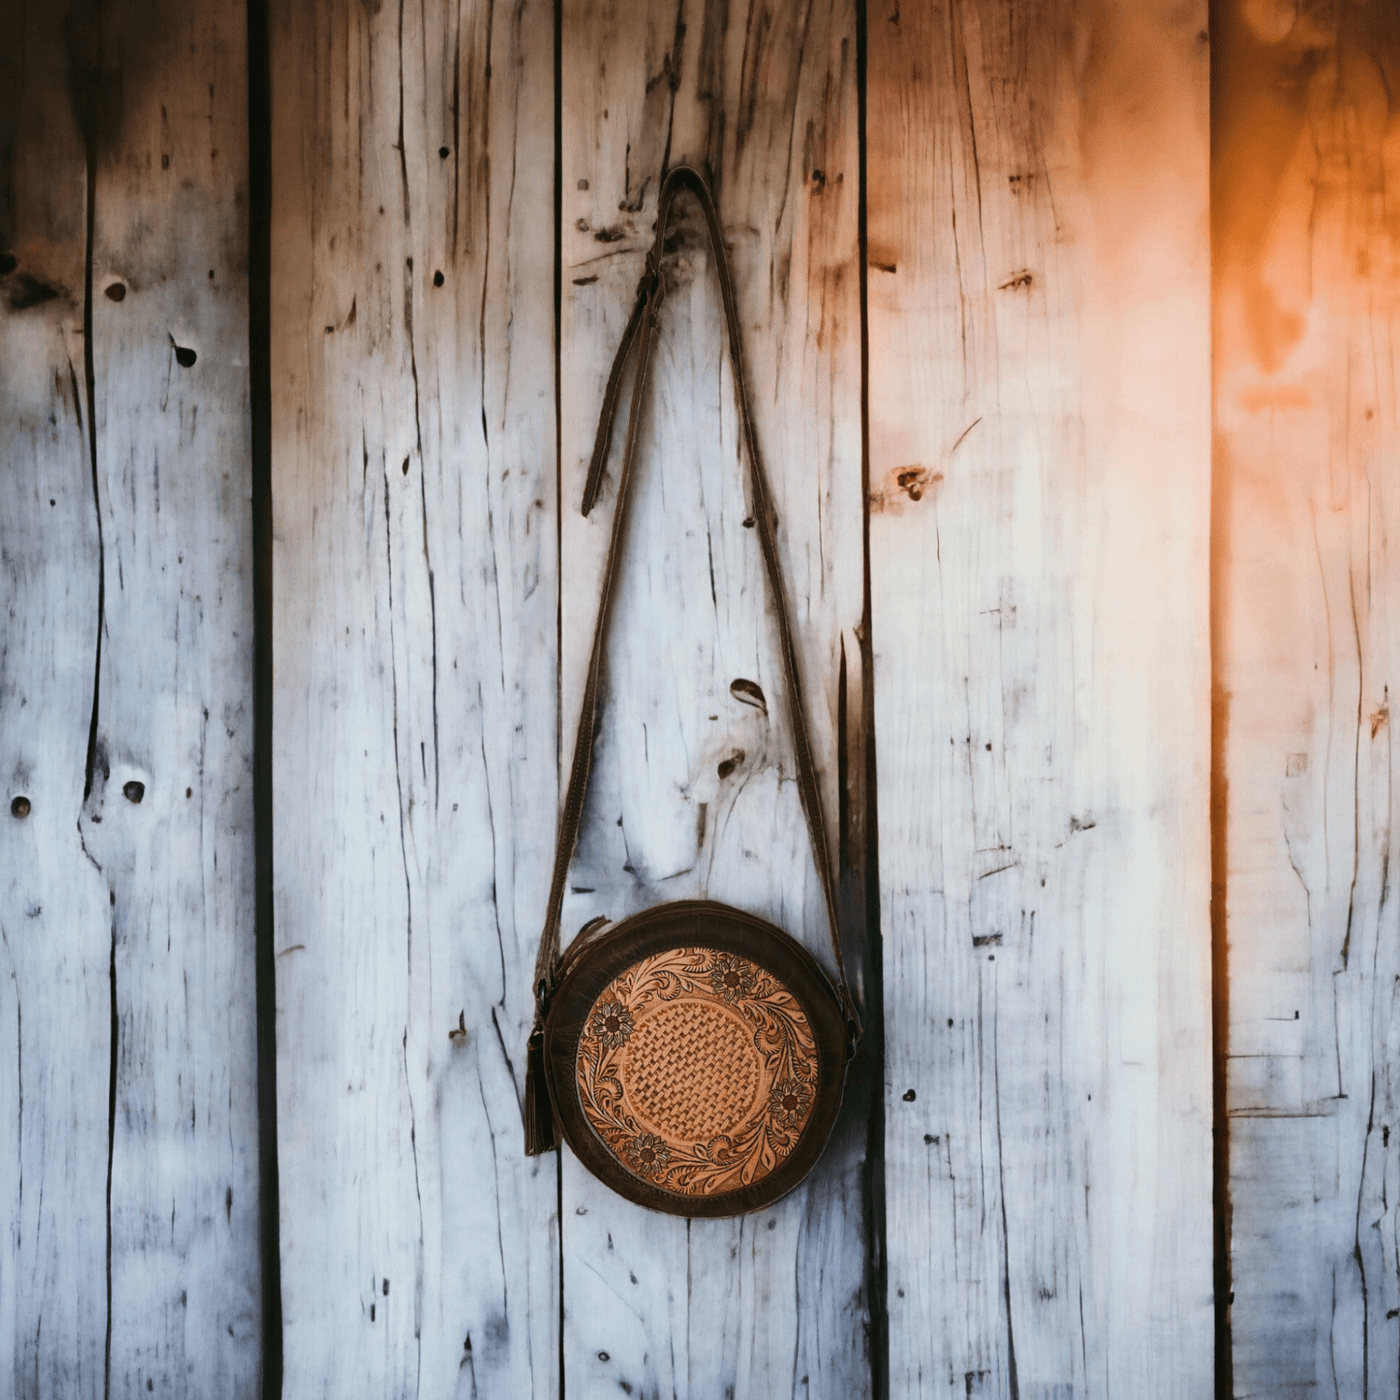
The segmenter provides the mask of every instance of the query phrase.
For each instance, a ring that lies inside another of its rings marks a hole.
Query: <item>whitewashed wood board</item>
[[[1212,1383],[1208,555],[1210,448],[1207,61],[1205,4],[1004,5],[985,0],[876,6],[869,14],[870,549],[885,1009],[890,1394],[1202,1396]]]
[[[1400,177],[1392,94],[1400,77],[1400,18],[1391,7],[1350,4],[1294,16],[1272,6],[1222,5],[1216,50],[1222,96],[1215,113],[1217,532],[1218,741],[1226,815],[1219,839],[1229,978],[1228,1107],[1233,1370],[1237,1395],[1394,1395],[1400,1382],[1400,1288],[1394,1203],[1400,1178],[1397,981],[1400,971],[1391,883],[1396,851],[1391,690],[1397,681],[1398,513],[1396,339],[1400,324],[1400,229],[1381,192]]]
[[[752,3],[694,13],[673,1],[636,5],[568,2],[563,6],[561,431],[562,721],[570,745],[594,624],[601,559],[612,517],[621,428],[602,501],[587,522],[577,512],[608,370],[652,241],[661,172],[685,160],[711,174],[734,269],[758,437],[770,478],[823,788],[835,830],[844,655],[848,751],[860,752],[862,545],[858,219],[859,165],[854,7]],[[671,898],[709,897],[757,911],[798,935],[830,969],[833,964],[797,789],[775,636],[747,494],[717,285],[694,205],[682,197],[633,490],[634,498],[608,648],[605,703],[584,825],[565,909],[566,938],[598,913],[617,918]],[[863,1093],[856,1088],[829,1150],[806,1184],[772,1208],[743,1219],[689,1222],[641,1211],[600,1185],[564,1150],[562,1192],[564,1379],[567,1394],[856,1396],[870,1393]],[[766,705],[755,706],[738,680],[757,684]]]
[[[111,941],[103,878],[83,852],[79,821],[82,811],[97,627],[98,547],[83,370],[83,296],[86,242],[86,166],[63,81],[66,61],[56,23],[33,26],[0,60],[7,90],[30,99],[6,109],[11,135],[0,249],[9,256],[0,290],[0,585],[4,590],[0,657],[0,932],[0,1041],[5,1047],[0,1085],[0,1214],[7,1226],[0,1255],[0,1385],[22,1397],[65,1391],[80,1400],[103,1395],[107,1302],[105,1277]]]
[[[27,797],[29,816],[1,815],[6,965],[0,1007],[8,1045],[0,1190],[10,1224],[0,1265],[0,1370],[13,1394],[78,1396],[166,1389],[209,1397],[247,1395],[258,1385],[260,1353],[251,757],[252,616],[246,256],[247,121],[245,16],[240,3],[202,8],[81,5],[67,18],[30,8],[4,72],[13,127],[2,243],[16,261],[3,285],[4,408],[0,415],[6,599],[0,706],[6,805]]]
[[[286,1395],[550,1395],[558,1392],[557,1160],[524,1158],[520,1110],[535,941],[544,909],[556,797],[556,574],[552,13],[547,3],[377,6],[307,0],[272,14],[273,231],[274,777],[280,1208]]]

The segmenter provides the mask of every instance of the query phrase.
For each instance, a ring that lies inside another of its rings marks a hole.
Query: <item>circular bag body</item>
[[[826,1144],[840,1106],[847,1058],[847,1030],[836,994],[811,954],[782,930],[760,918],[712,901],[688,901],[653,907],[566,951],[544,1026],[545,1059],[554,1108],[565,1138],[582,1163],[611,1189],[643,1206],[687,1217],[723,1217],[760,1209],[784,1195],[805,1177]]]

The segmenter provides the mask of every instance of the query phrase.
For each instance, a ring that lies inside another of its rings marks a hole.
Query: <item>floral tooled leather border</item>
[[[787,986],[762,966],[732,953],[701,947],[682,947],[646,957],[617,976],[595,1000],[577,1044],[576,1079],[584,1117],[611,1154],[630,1173],[656,1187],[684,1196],[717,1195],[761,1182],[793,1151],[809,1119],[815,1097],[818,1066],[816,1043],[804,1009]],[[733,1130],[701,1143],[678,1142],[648,1131],[632,1111],[621,1076],[622,1053],[641,1019],[659,1003],[673,1003],[683,998],[712,1003],[740,1016],[751,1028],[763,1069],[763,1084],[753,1110]]]

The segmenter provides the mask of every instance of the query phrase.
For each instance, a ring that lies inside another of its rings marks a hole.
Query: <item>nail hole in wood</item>
[[[12,800],[10,809],[12,814],[15,818],[24,818],[28,816],[31,810],[30,800],[25,796],[19,795]]]
[[[143,782],[132,780],[124,784],[123,789],[124,796],[134,804],[139,804],[143,799],[145,790]]]
[[[191,348],[175,345],[174,350],[176,361],[183,368],[192,367],[197,361],[197,352]]]
[[[127,288],[125,284],[119,281],[111,284],[105,288],[105,294],[110,301],[119,302],[123,301],[127,293]]]
[[[446,146],[442,146],[439,149],[438,155],[444,160],[448,158],[450,154],[450,149]]]
[[[434,272],[433,282],[435,287],[440,287],[444,285],[444,274],[439,270]]]
[[[905,1102],[912,1102],[916,1100],[916,1092],[912,1087],[911,1089],[906,1090],[902,1097]]]
[[[766,698],[760,686],[754,681],[742,677],[732,680],[729,690],[736,700],[755,707],[767,714]]]

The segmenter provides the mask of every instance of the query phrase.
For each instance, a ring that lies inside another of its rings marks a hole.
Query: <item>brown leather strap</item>
[[[715,202],[705,177],[692,166],[677,166],[668,173],[660,189],[655,237],[629,320],[611,368],[582,503],[582,513],[587,516],[598,498],[627,361],[635,349],[637,363],[609,546],[600,591],[600,601],[564,806],[561,813],[552,883],[536,966],[535,989],[540,1014],[545,1011],[559,957],[561,912],[568,870],[577,842],[592,756],[608,622],[620,563],[641,414],[664,287],[660,272],[671,205],[683,187],[691,191],[701,207],[718,273],[736,388],[738,413],[748,461],[752,507],[779,632],[783,674],[794,741],[799,792],[821,884],[839,981],[839,994],[853,1046],[861,1031],[844,965],[840,941],[835,882],[823,805],[806,721],[794,641],[777,550],[774,515],[759,453],[747,392],[736,298]]]

